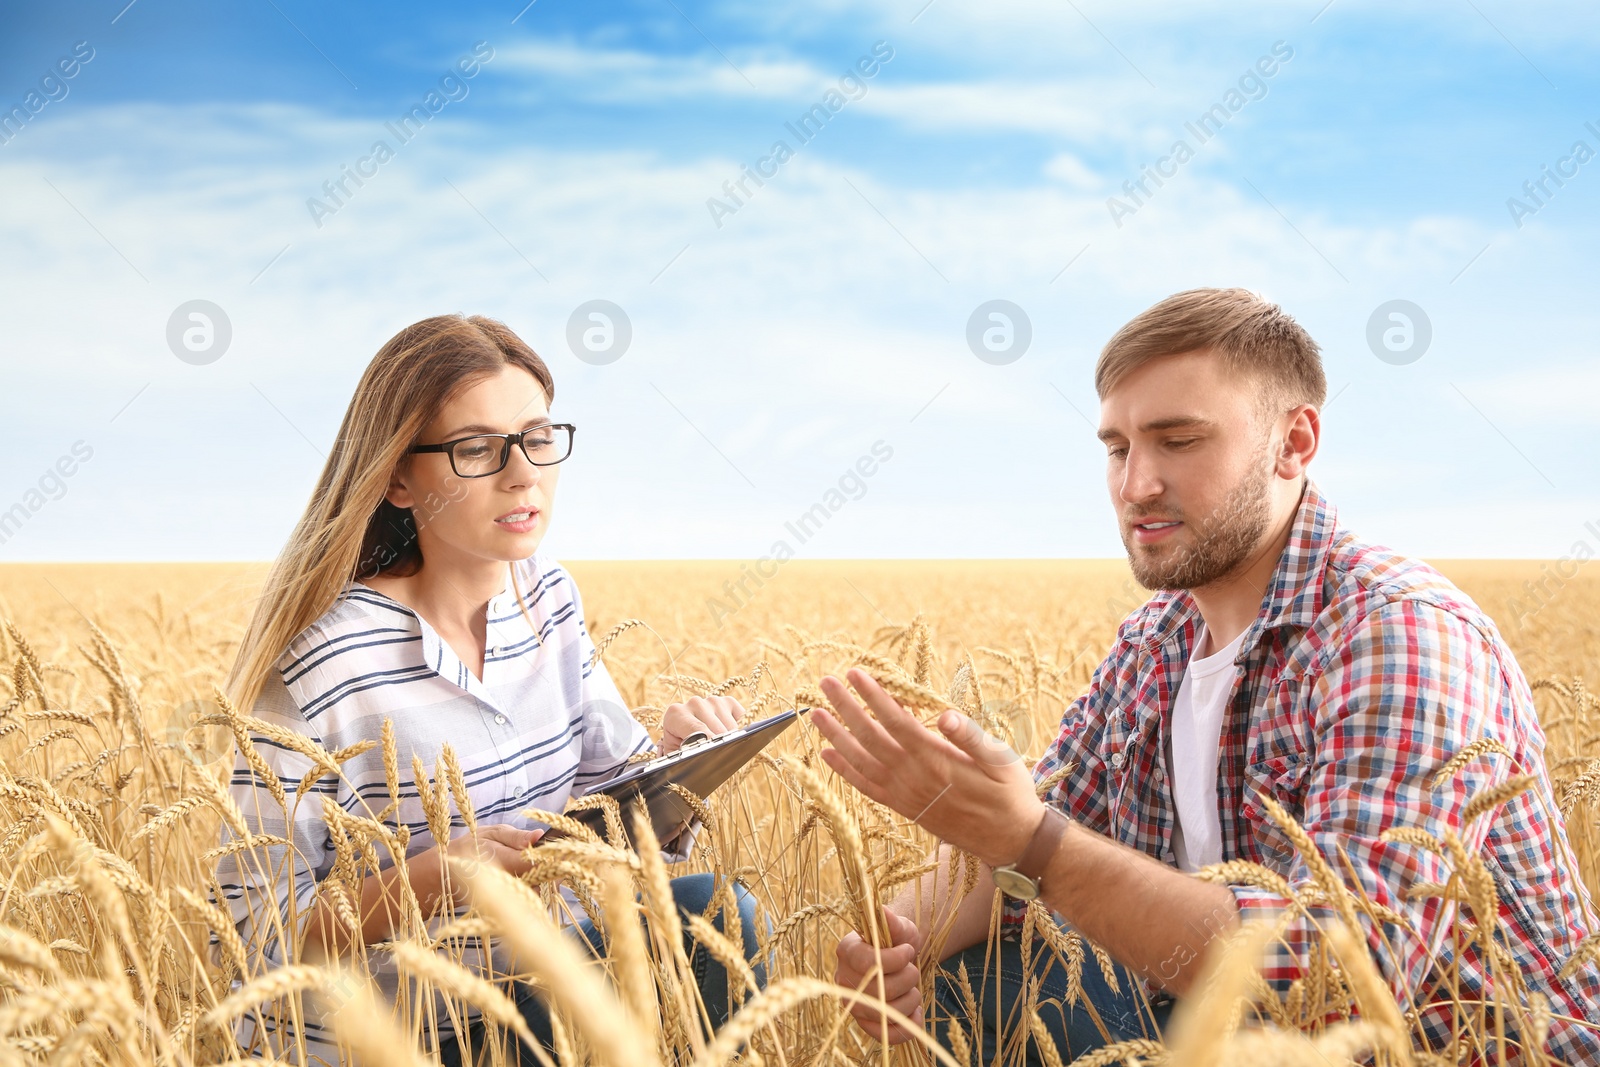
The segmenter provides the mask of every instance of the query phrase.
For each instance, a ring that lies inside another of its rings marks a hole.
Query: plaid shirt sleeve
[[[1425,848],[1379,840],[1390,827],[1413,827],[1437,837],[1453,833],[1470,856],[1480,854],[1494,811],[1486,811],[1464,825],[1463,810],[1468,798],[1509,778],[1509,760],[1493,752],[1473,759],[1434,789],[1433,778],[1451,756],[1479,737],[1497,738],[1516,751],[1515,725],[1508,720],[1508,680],[1493,645],[1477,629],[1453,613],[1422,600],[1404,599],[1385,603],[1355,621],[1302,681],[1309,703],[1310,752],[1303,812],[1294,813],[1338,883],[1352,882],[1339,853],[1347,857],[1355,881],[1373,902],[1408,917],[1410,930],[1393,923],[1376,924],[1358,912],[1374,961],[1400,997],[1415,997],[1453,920],[1456,905],[1434,895],[1411,901],[1407,891],[1419,883],[1447,883],[1451,862]],[[1280,993],[1307,970],[1316,925],[1335,920],[1332,908],[1321,905],[1288,916],[1290,901],[1258,886],[1230,886],[1244,920],[1286,920],[1285,933],[1269,947],[1262,974]],[[1288,880],[1296,891],[1315,881],[1304,855],[1296,855]]]
[[[1066,709],[1058,736],[1033,769],[1034,782],[1041,784],[1068,767],[1063,776],[1041,796],[1045,803],[1052,804],[1083,825],[1104,834],[1110,834],[1107,782],[1101,751],[1101,740],[1108,717],[1114,713],[1117,693],[1131,693],[1137,664],[1137,640],[1143,608],[1129,616],[1120,626],[1110,654],[1096,667],[1087,690]],[[1002,899],[1001,936],[1013,940],[1020,937],[1028,903],[1005,895]]]

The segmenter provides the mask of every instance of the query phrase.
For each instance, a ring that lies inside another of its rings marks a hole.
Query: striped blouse
[[[456,753],[479,826],[505,822],[526,830],[544,825],[518,813],[530,807],[554,811],[619,771],[631,755],[653,749],[651,737],[632,715],[602,663],[589,664],[595,648],[586,629],[578,589],[563,566],[539,554],[514,565],[515,581],[488,605],[486,649],[481,681],[413,610],[365,585],[350,583],[333,607],[295,639],[277,664],[251,714],[264,721],[309,738],[331,752],[380,735],[384,718],[392,719],[399,753],[399,807],[385,823],[409,827],[408,857],[435,846],[411,772],[414,753],[431,776],[447,741]],[[279,943],[271,913],[286,925],[292,901],[301,921],[310,911],[318,883],[335,865],[335,845],[321,811],[328,798],[350,814],[372,818],[390,803],[380,745],[347,761],[340,776],[326,776],[295,792],[312,761],[292,748],[258,734],[251,739],[289,797],[288,816],[238,753],[229,789],[252,831],[293,841],[292,870],[282,845],[222,858],[218,886],[255,964],[275,967],[292,961],[294,946]],[[248,1014],[237,1034],[246,1050],[292,1060],[296,1034],[293,1019]],[[332,1035],[305,997],[302,1029],[308,1055],[340,1063]],[[368,949],[369,972],[390,999],[400,994],[400,977],[389,953]],[[454,1033],[450,1017],[440,1008],[433,1023],[440,1037]],[[474,946],[465,962],[478,969],[491,962]],[[466,827],[451,804],[451,837]],[[451,918],[445,913],[430,924],[435,930]],[[505,960],[494,958],[495,971],[505,974]]]

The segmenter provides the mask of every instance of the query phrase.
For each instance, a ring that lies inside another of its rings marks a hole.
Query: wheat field
[[[364,1062],[427,1063],[418,1043],[427,1001],[480,1012],[490,1028],[482,1063],[500,1063],[521,1022],[502,987],[453,966],[448,939],[430,940],[418,915],[405,919],[391,949],[423,994],[391,1011],[353,971],[328,963],[263,972],[209,898],[221,824],[240,820],[223,787],[247,713],[215,699],[265,568],[255,564],[43,565],[0,566],[0,875],[0,1064],[223,1064],[239,1059],[232,1021],[270,1001],[316,997],[331,1008],[339,1035]],[[833,945],[848,928],[871,933],[876,905],[928,870],[935,842],[912,824],[850,791],[816,759],[816,733],[797,727],[707,802],[694,858],[668,869],[646,847],[636,856],[610,839],[575,837],[542,845],[527,880],[465,869],[477,902],[453,928],[503,937],[517,958],[515,978],[543,987],[554,1004],[558,1055],[563,1064],[955,1064],[946,1053],[917,1043],[884,1049],[848,1022],[847,1004],[865,996],[833,986]],[[1120,561],[788,561],[770,579],[737,562],[569,563],[606,665],[642,721],[655,730],[661,706],[698,691],[728,692],[762,714],[819,701],[817,678],[861,662],[875,675],[962,707],[1029,757],[1038,756],[1106,649],[1117,622],[1145,598]],[[1079,1063],[1458,1063],[1414,1052],[1406,1018],[1348,930],[1328,929],[1328,966],[1280,1001],[1253,976],[1251,936],[1230,942],[1205,990],[1183,1003],[1164,1039],[1111,1048]],[[1600,799],[1600,709],[1582,681],[1600,674],[1600,578],[1559,576],[1541,562],[1456,562],[1440,566],[1495,618],[1536,688],[1553,777],[1587,884],[1600,889],[1595,816]],[[770,981],[757,993],[736,941],[691,918],[691,933],[728,964],[736,1014],[712,1039],[704,1037],[664,880],[687,871],[715,871],[724,895],[735,878],[758,899]],[[605,979],[551,924],[560,883],[603,919]],[[380,822],[353,818],[340,831],[350,852],[337,877],[345,894],[401,843]],[[1028,936],[1034,951],[1058,952],[1068,968],[1100,965],[1100,949],[1035,921]],[[1481,1007],[1462,1006],[1462,1055],[1491,1029]],[[1549,1025],[1535,1009],[1505,1008],[1525,1035]],[[1465,897],[1481,869],[1459,870]]]

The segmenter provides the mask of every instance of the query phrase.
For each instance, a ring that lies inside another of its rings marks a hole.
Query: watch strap
[[[1046,803],[1044,816],[1024,852],[1011,868],[1037,884],[1055,853],[1066,830],[1068,821],[1067,816],[1056,807]]]

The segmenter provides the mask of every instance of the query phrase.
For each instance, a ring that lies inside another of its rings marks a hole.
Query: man
[[[836,715],[818,710],[811,720],[831,744],[823,760],[867,796],[908,816],[941,839],[941,867],[886,907],[891,947],[879,953],[852,933],[838,945],[838,982],[875,991],[949,1045],[948,1019],[966,1022],[965,996],[948,977],[965,964],[984,1032],[965,1036],[987,1065],[999,1043],[1028,1039],[1020,932],[1031,896],[1117,961],[1114,991],[1091,960],[1081,971],[1085,1004],[1039,1010],[1065,1060],[1112,1040],[1154,1035],[1201,970],[1218,935],[1249,919],[1282,917],[1288,924],[1263,961],[1263,974],[1281,994],[1308,966],[1329,907],[1287,916],[1288,899],[1260,886],[1203,881],[1188,872],[1237,859],[1269,867],[1299,891],[1312,873],[1262,798],[1287,809],[1342,881],[1410,921],[1374,923],[1365,931],[1374,960],[1403,1003],[1420,1008],[1414,1036],[1440,1050],[1451,1043],[1450,974],[1460,1001],[1519,996],[1499,963],[1491,970],[1476,942],[1456,951],[1457,904],[1407,892],[1419,883],[1447,883],[1453,865],[1427,848],[1381,838],[1393,826],[1455,835],[1494,875],[1502,941],[1528,989],[1549,999],[1549,1051],[1565,1063],[1600,1063],[1600,968],[1557,974],[1597,922],[1552,796],[1531,690],[1491,620],[1438,572],[1337,529],[1334,509],[1306,476],[1318,449],[1326,385],[1316,342],[1282,310],[1241,289],[1179,292],[1135,317],[1107,343],[1096,368],[1108,486],[1135,579],[1158,593],[1129,617],[1033,774],[967,717],[950,709],[927,731],[859,668],[846,676],[871,713],[838,678],[821,681]],[[947,924],[937,1002],[925,1013],[918,988],[929,932]],[[1466,800],[1519,774],[1533,779],[1522,794],[1465,822]],[[1041,1003],[1067,993],[1062,965],[1036,946],[1031,964]],[[949,887],[952,847],[982,861],[976,890],[962,898]],[[870,1035],[895,1043],[910,1035],[864,1005],[855,1018]],[[1484,737],[1499,742],[1474,753],[1435,788],[1433,778],[1455,754]],[[1005,892],[1000,944],[986,944],[996,887]]]

